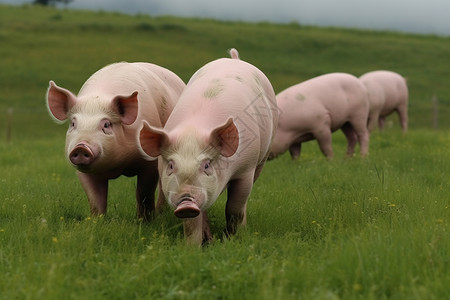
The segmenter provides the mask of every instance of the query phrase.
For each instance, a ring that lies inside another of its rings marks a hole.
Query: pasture
[[[450,38],[304,26],[297,24],[280,25],[264,23],[252,24],[166,17],[130,16],[98,12],[66,11],[29,6],[15,7],[0,5],[0,299],[388,299],[450,299],[450,199],[449,195],[450,137],[450,91],[449,78]],[[169,209],[148,225],[135,217],[134,179],[122,177],[110,183],[108,215],[91,219],[86,198],[71,166],[64,159],[64,138],[67,125],[54,124],[46,111],[44,97],[50,79],[75,93],[92,73],[106,64],[118,61],[149,61],[171,69],[185,81],[206,62],[227,55],[226,49],[237,47],[242,58],[264,71],[277,92],[291,85],[323,73],[341,71],[358,75],[374,69],[390,69],[407,77],[410,90],[410,131],[402,135],[396,116],[391,117],[384,132],[375,131],[371,136],[369,157],[345,158],[345,140],[340,132],[333,135],[334,160],[326,161],[315,142],[304,143],[300,160],[292,162],[288,154],[267,163],[251,194],[248,205],[248,225],[230,239],[223,238],[225,194],[221,196],[209,212],[215,242],[201,249],[185,245],[180,224]]]

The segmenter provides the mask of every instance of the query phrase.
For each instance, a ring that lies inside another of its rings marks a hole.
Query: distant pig
[[[227,187],[226,220],[226,234],[234,234],[238,226],[246,224],[246,206],[253,184],[262,170],[268,155],[273,135],[276,129],[277,117],[275,94],[269,81],[261,71],[252,65],[240,60],[236,50],[232,48],[230,52],[232,59],[224,58],[208,63],[195,73],[188,83],[172,113],[163,129],[145,122],[140,134],[140,144],[143,152],[152,157],[159,157],[159,169],[163,192],[168,202],[173,207],[175,216],[184,219],[184,232],[188,243],[199,244],[212,240],[207,218],[206,211]]]
[[[381,70],[367,73],[361,76],[360,79],[364,84],[368,91],[370,108],[368,122],[368,128],[370,132],[374,130],[378,124],[381,130],[384,127],[385,117],[396,111],[398,114],[403,132],[407,132],[408,122],[408,89],[406,79],[394,72]]]
[[[313,78],[288,88],[277,95],[277,104],[281,113],[279,118],[278,127],[271,151],[270,158],[274,158],[288,150],[293,160],[300,156],[302,143],[311,140],[316,139],[323,154],[330,159],[333,155],[332,144],[332,132],[341,129],[345,135],[348,143],[347,152],[349,156],[353,154],[357,142],[359,140],[361,156],[368,154],[369,134],[366,126],[369,107],[366,90],[363,84],[353,75],[342,73],[332,73]]]
[[[139,149],[137,137],[143,120],[155,126],[164,125],[185,85],[179,77],[170,71],[157,65],[146,63],[128,63],[122,62],[107,66],[94,73],[83,85],[77,96],[66,89],[59,87],[51,80],[47,93],[47,108],[57,122],[70,121],[67,133],[65,150],[67,158],[77,170],[77,174],[90,203],[90,210],[93,215],[105,214],[107,209],[108,180],[123,176],[137,176],[136,196],[138,217],[149,219],[155,207],[155,190],[159,180],[156,161],[145,160]],[[160,194],[159,203],[165,199]]]

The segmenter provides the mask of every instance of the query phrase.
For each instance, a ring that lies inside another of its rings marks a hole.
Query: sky
[[[129,14],[172,15],[186,17],[200,17],[224,20],[258,22],[265,21],[279,23],[296,22],[303,25],[311,25],[399,31],[404,32],[450,36],[450,0],[73,0],[66,8],[112,11],[117,11]],[[0,0],[0,3],[20,4],[33,2],[31,0]]]

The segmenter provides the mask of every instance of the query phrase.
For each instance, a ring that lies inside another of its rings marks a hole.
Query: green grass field
[[[279,25],[264,23],[252,24],[166,17],[128,16],[117,14],[59,10],[28,6],[14,7],[0,5],[0,299],[382,299],[450,299],[450,169],[450,84],[450,39],[441,37],[301,26],[297,24]],[[231,239],[223,239],[225,196],[221,196],[209,212],[215,243],[201,249],[185,245],[180,222],[168,210],[149,225],[135,218],[134,179],[120,178],[110,184],[108,215],[91,219],[87,201],[72,168],[65,160],[63,151],[66,126],[54,124],[46,112],[44,98],[49,79],[76,92],[90,75],[102,66],[117,61],[148,61],[170,68],[186,81],[201,65],[224,55],[230,47],[237,47],[242,58],[259,67],[271,80],[276,92],[301,81],[327,72],[342,71],[358,75],[374,69],[390,69],[407,76],[410,89],[410,132],[401,134],[396,116],[390,118],[387,130],[372,134],[369,158],[344,158],[345,142],[342,133],[335,133],[333,143],[335,158],[331,161],[325,160],[314,141],[303,145],[301,159],[292,163],[288,154],[268,163],[254,187],[248,206],[248,226]],[[433,97],[437,98],[438,128],[433,130]]]

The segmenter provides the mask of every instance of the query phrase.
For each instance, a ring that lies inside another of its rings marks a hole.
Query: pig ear
[[[218,127],[212,131],[211,135],[210,140],[213,146],[218,149],[221,155],[225,157],[229,157],[233,155],[237,151],[239,144],[239,133],[237,127],[236,127],[232,118],[229,118],[225,124]]]
[[[47,105],[49,111],[54,118],[59,121],[65,121],[68,117],[67,113],[76,103],[76,96],[66,89],[59,87],[53,81],[49,81],[49,86],[46,97]]]
[[[161,153],[161,148],[167,146],[169,142],[169,138],[167,134],[164,130],[152,127],[145,121],[143,121],[143,126],[139,134],[139,139],[140,147],[144,153],[153,158],[158,157]]]
[[[138,113],[138,101],[137,97],[138,93],[136,90],[134,93],[128,96],[118,96],[114,98],[112,104],[114,109],[121,117],[122,123],[126,125],[130,125],[134,123],[137,117]]]

